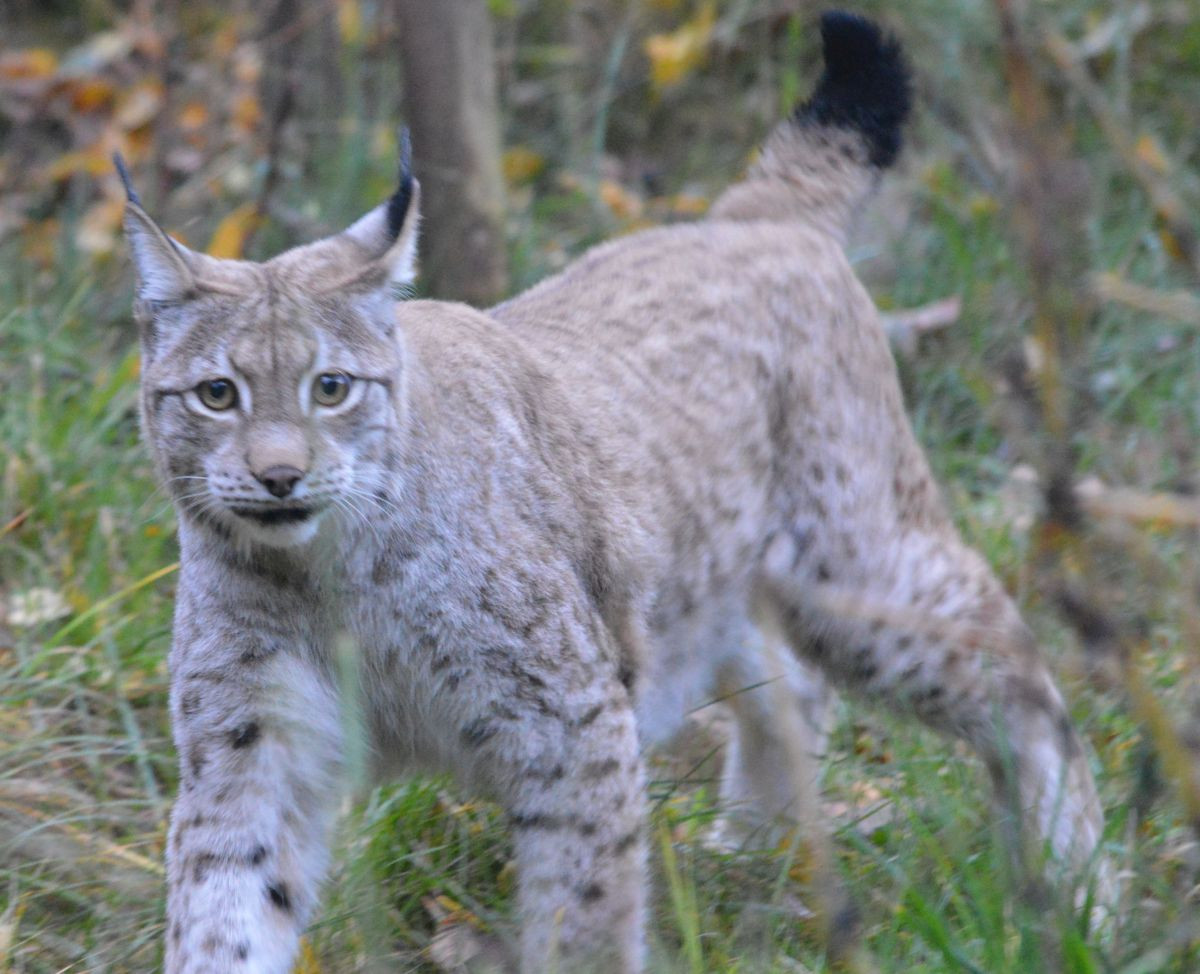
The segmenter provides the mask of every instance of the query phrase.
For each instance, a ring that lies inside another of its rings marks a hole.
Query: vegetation
[[[1200,197],[1200,21],[1190,0],[1047,0],[1013,14],[1009,0],[862,2],[850,6],[886,21],[903,37],[916,69],[919,110],[900,171],[890,176],[851,241],[854,258],[895,332],[911,414],[965,535],[998,569],[1038,632],[1092,749],[1108,817],[1106,847],[1123,878],[1120,908],[1096,927],[1088,910],[1014,875],[988,809],[981,769],[940,739],[852,704],[843,704],[828,763],[826,806],[836,829],[837,868],[858,905],[865,970],[1154,974],[1200,970],[1200,474],[1200,268],[1192,214]],[[107,158],[117,148],[133,161],[149,208],[192,246],[258,257],[345,223],[386,196],[395,168],[396,25],[389,5],[346,0],[292,2],[300,20],[264,34],[253,4],[156,6],[147,0],[15,2],[0,63],[0,598],[0,973],[153,970],[161,954],[164,826],[177,775],[168,733],[166,660],[176,557],[172,514],[138,442],[130,277],[119,239],[121,192]],[[691,218],[738,171],[769,124],[809,87],[817,69],[813,10],[784,0],[492,0],[502,108],[511,291],[543,277],[596,240],[660,221]],[[457,796],[446,782],[422,780],[365,792],[347,808],[336,871],[300,962],[302,971],[445,970],[509,915],[512,877],[506,833],[495,809]],[[827,966],[795,848],[757,854],[716,851],[703,841],[714,808],[715,721],[704,719],[681,759],[655,758],[652,952],[656,971],[825,971]],[[302,84],[285,101],[271,58],[280,43],[301,45]],[[912,310],[950,297],[960,303],[925,334]],[[1022,28],[1003,42],[1005,17]]]

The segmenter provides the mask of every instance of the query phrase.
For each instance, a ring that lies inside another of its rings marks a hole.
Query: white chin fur
[[[273,525],[261,524],[249,519],[231,514],[227,520],[233,528],[236,535],[244,540],[275,548],[287,548],[301,546],[312,540],[317,534],[324,512],[317,511],[303,521],[277,524]]]

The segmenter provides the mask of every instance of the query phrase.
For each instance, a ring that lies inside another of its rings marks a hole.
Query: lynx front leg
[[[615,680],[606,697],[562,707],[561,718],[523,735],[522,750],[527,748],[530,737],[542,737],[546,744],[527,755],[511,776],[506,798],[516,842],[519,911],[522,924],[520,950],[522,974],[540,974],[553,970],[598,974],[634,974],[642,970],[645,848],[643,833],[644,784],[633,714],[624,691]],[[505,745],[496,735],[497,753]]]
[[[259,658],[254,649],[199,644],[181,649],[177,632],[173,696],[174,729],[181,762],[181,791],[171,817],[168,847],[167,974],[216,974],[232,971],[260,974],[286,974],[291,968],[300,934],[313,907],[326,862],[327,835],[335,808],[340,747],[338,708],[332,689],[314,667],[280,651],[269,658]]]

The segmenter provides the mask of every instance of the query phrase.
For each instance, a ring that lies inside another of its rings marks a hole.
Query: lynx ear
[[[193,268],[196,255],[185,247],[169,237],[142,208],[140,200],[132,185],[128,171],[120,154],[114,154],[114,162],[125,187],[128,199],[124,217],[124,225],[138,277],[138,298],[147,301],[178,301],[190,295],[195,289],[196,275]]]
[[[369,255],[372,262],[382,273],[387,285],[394,289],[407,287],[415,280],[420,188],[412,173],[411,148],[408,130],[403,129],[400,139],[400,172],[398,188],[387,202],[372,210],[349,227],[342,235]]]

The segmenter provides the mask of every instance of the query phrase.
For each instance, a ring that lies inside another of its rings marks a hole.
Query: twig
[[[1093,293],[1100,299],[1117,303],[1148,313],[1200,327],[1200,297],[1187,290],[1162,291],[1139,285],[1124,279],[1115,274],[1101,272],[1093,275],[1090,282]]]
[[[1188,215],[1188,207],[1169,182],[1139,155],[1136,140],[1128,125],[1124,124],[1110,107],[1102,91],[1076,56],[1074,47],[1061,34],[1047,29],[1045,40],[1046,49],[1066,80],[1079,95],[1093,115],[1118,156],[1142,186],[1178,248],[1182,260],[1200,278],[1200,242]]]
[[[916,340],[924,333],[947,327],[957,322],[961,313],[961,297],[952,296],[917,307],[882,313],[881,318],[885,332],[892,344],[909,353],[915,350]]]

